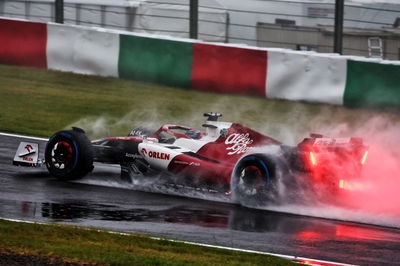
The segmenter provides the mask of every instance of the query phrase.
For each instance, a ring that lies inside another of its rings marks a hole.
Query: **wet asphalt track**
[[[98,166],[92,175],[79,182],[61,182],[49,176],[45,168],[32,169],[12,166],[12,159],[19,142],[23,140],[12,137],[0,136],[0,217],[43,222],[53,222],[101,228],[125,232],[135,232],[181,240],[253,250],[339,262],[363,265],[400,265],[400,229],[389,228],[286,214],[243,208],[232,204],[134,190],[131,185],[119,181],[119,172],[116,166]],[[41,145],[42,152],[45,145]]]

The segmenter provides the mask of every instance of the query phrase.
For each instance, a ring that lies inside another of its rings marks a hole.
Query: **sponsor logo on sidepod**
[[[253,141],[253,140],[249,138],[249,133],[243,134],[239,134],[235,133],[230,135],[226,138],[225,143],[227,145],[232,145],[230,146],[225,149],[231,152],[228,152],[228,155],[239,154],[244,153],[250,148],[246,146],[254,142]]]
[[[170,154],[166,153],[150,151],[148,153],[147,150],[144,148],[142,148],[141,151],[144,156],[148,156],[148,157],[157,159],[166,160],[170,160]]]

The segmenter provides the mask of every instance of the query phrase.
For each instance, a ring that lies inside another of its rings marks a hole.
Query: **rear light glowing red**
[[[313,153],[313,152],[308,153],[310,154],[310,160],[312,164],[312,165],[316,165],[317,161],[316,163],[316,159]]]
[[[339,182],[339,188],[343,189],[344,187],[344,181],[342,178]]]
[[[364,165],[368,155],[368,150],[366,151],[365,152],[361,160],[361,164]]]
[[[340,179],[339,182],[339,187],[340,189],[349,190],[363,190],[364,188],[363,184],[361,183],[350,181],[345,181],[344,179]]]
[[[353,190],[354,188],[353,184],[350,183],[345,181],[346,180],[340,179],[339,184],[339,188],[342,189],[349,190]]]

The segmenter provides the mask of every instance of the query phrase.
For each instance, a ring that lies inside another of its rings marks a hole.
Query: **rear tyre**
[[[93,149],[90,141],[81,129],[75,128],[72,130],[66,130],[55,133],[50,139],[46,146],[45,153],[46,166],[50,174],[55,177],[62,180],[70,180],[82,178],[91,171],[93,170]]]
[[[238,162],[233,172],[231,188],[232,190],[233,198],[242,205],[257,206],[276,200],[278,192],[276,178],[276,163],[270,158],[262,154],[253,154],[244,157]]]

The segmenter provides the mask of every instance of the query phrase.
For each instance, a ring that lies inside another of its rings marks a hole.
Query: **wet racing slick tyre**
[[[68,130],[57,132],[50,138],[45,150],[45,158],[46,166],[50,174],[55,177],[62,180],[70,180],[82,178],[91,171],[93,170],[93,150],[92,145],[82,129],[77,128],[73,128],[73,130]]]
[[[276,160],[265,155],[261,154],[252,154],[244,157],[238,162],[233,171],[231,187],[233,198],[242,205],[247,206],[257,206],[264,205],[277,199],[276,198],[278,193],[276,173]]]

